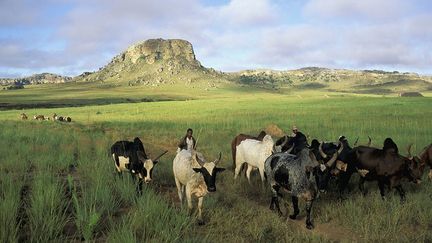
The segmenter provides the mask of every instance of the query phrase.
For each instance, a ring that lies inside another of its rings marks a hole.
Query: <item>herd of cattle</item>
[[[429,178],[432,179],[432,144],[426,146],[418,156],[411,155],[411,146],[408,147],[408,155],[404,156],[400,154],[397,146],[390,137],[386,139],[382,148],[376,148],[370,147],[371,141],[365,146],[356,146],[357,140],[352,148],[346,137],[342,136],[335,142],[320,142],[314,139],[309,143],[307,138],[300,132],[292,136],[285,136],[274,141],[271,136],[262,131],[257,137],[241,134],[235,137],[231,144],[234,169],[234,178],[237,178],[243,167],[246,167],[246,175],[249,182],[251,171],[258,169],[263,184],[266,179],[272,192],[270,209],[275,210],[282,215],[279,205],[280,190],[283,189],[291,195],[294,211],[289,217],[295,220],[299,213],[298,198],[303,199],[306,203],[306,227],[311,230],[313,226],[311,216],[312,205],[320,192],[326,192],[331,177],[336,178],[339,197],[342,197],[351,176],[355,173],[360,174],[359,188],[362,193],[367,194],[363,186],[365,181],[377,181],[381,196],[384,197],[386,187],[390,190],[394,187],[398,192],[403,202],[405,194],[400,181],[404,179],[415,183],[419,183],[426,166],[430,167]],[[195,150],[180,150],[176,155],[173,161],[173,172],[181,204],[185,195],[190,212],[192,208],[192,196],[198,197],[198,222],[203,224],[202,215],[203,198],[207,193],[216,191],[216,175],[226,169],[217,167],[221,159],[221,153],[215,161],[207,162],[203,155]],[[153,167],[167,151],[152,159],[147,156],[143,144],[138,137],[131,141],[117,141],[111,148],[111,153],[118,173],[125,171],[130,172],[133,178],[139,178],[138,189],[141,193],[143,182],[148,183],[152,180]]]
[[[59,116],[55,113],[51,116],[46,116],[39,114],[40,115],[35,115],[33,116],[33,120],[38,120],[42,121],[47,120],[57,121],[64,122],[71,122],[72,120],[72,118],[68,116]],[[24,113],[23,112],[20,116],[21,120],[28,120],[28,116]]]

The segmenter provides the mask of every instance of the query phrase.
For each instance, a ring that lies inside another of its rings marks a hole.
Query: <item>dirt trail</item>
[[[357,242],[361,241],[361,238],[349,229],[339,225],[334,222],[321,223],[315,222],[314,224],[315,228],[312,230],[308,230],[305,226],[305,215],[301,214],[296,220],[291,220],[281,219],[291,226],[294,226],[298,230],[305,233],[305,234],[318,235],[324,238],[333,242]],[[156,184],[153,187],[154,190],[163,197],[169,202],[177,208],[181,207],[178,197],[176,188],[174,185]],[[274,213],[268,210],[268,205],[262,205],[263,201],[258,201],[250,200],[255,204],[257,209],[268,211],[270,213]],[[288,205],[291,207],[291,204]]]

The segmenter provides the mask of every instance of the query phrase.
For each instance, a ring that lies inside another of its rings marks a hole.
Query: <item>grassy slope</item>
[[[114,86],[106,83],[102,84],[80,82],[80,83],[34,85],[27,86],[22,90],[0,90],[0,104],[9,104],[19,108],[20,105],[32,105],[39,104],[42,108],[44,104],[75,105],[87,105],[125,103],[146,101],[151,100],[155,101],[166,100],[178,100],[201,99],[215,98],[246,97],[250,94],[280,94],[288,96],[305,97],[323,97],[324,95],[341,96],[347,95],[351,96],[355,95],[345,92],[329,92],[324,89],[312,90],[304,90],[303,88],[287,87],[283,87],[279,90],[273,90],[265,89],[249,86],[240,86],[230,83],[221,84],[217,87],[209,87],[201,84],[193,85],[175,84],[152,87],[146,86]],[[424,92],[422,95],[432,97],[432,92]],[[396,94],[387,94],[388,98]]]
[[[6,174],[18,164],[24,168],[30,163],[35,164],[35,170],[32,174],[38,175],[47,165],[51,174],[67,171],[71,163],[78,166],[72,174],[78,184],[87,184],[89,196],[97,185],[105,190],[114,192],[107,197],[100,195],[92,199],[81,196],[79,205],[88,205],[88,211],[100,217],[100,225],[91,227],[89,216],[80,222],[87,236],[116,241],[138,240],[173,241],[181,231],[182,240],[199,241],[206,239],[210,241],[277,241],[376,240],[391,240],[420,241],[431,239],[432,213],[429,203],[432,192],[427,181],[421,186],[405,184],[408,199],[406,204],[400,206],[398,197],[390,193],[388,201],[381,201],[374,183],[367,183],[371,193],[363,199],[355,188],[349,199],[341,203],[336,201],[333,194],[326,195],[316,203],[314,212],[317,229],[311,232],[304,231],[304,220],[285,222],[268,210],[269,192],[259,188],[257,175],[253,186],[249,186],[244,179],[234,182],[229,170],[218,178],[218,192],[205,199],[205,217],[208,223],[203,228],[193,224],[179,207],[173,181],[171,167],[177,141],[188,126],[194,128],[200,149],[210,160],[221,150],[223,154],[223,166],[231,168],[230,141],[239,132],[255,134],[272,122],[287,131],[293,123],[313,137],[332,141],[342,134],[353,140],[358,136],[363,143],[370,134],[375,145],[379,147],[385,137],[390,136],[403,148],[413,141],[417,152],[431,141],[432,133],[430,119],[432,115],[430,98],[394,98],[360,97],[355,96],[323,98],[322,93],[302,93],[300,98],[294,95],[255,93],[232,96],[228,94],[215,92],[214,98],[186,101],[126,104],[50,109],[40,109],[28,111],[30,115],[55,113],[72,116],[74,123],[66,124],[48,122],[18,121],[18,115],[21,111],[1,111],[0,116],[2,126],[0,143],[6,163],[1,164],[1,174]],[[118,184],[112,183],[113,171],[112,161],[106,154],[110,144],[116,140],[133,138],[135,136],[141,137],[152,156],[164,149],[169,149],[169,153],[157,167],[154,175],[155,183],[145,197],[134,199],[133,193],[120,193]],[[161,220],[157,225],[143,225],[142,216]],[[154,233],[165,229],[165,225],[178,225],[164,236]],[[94,202],[104,206],[95,212],[90,209]],[[78,237],[85,234],[79,231],[73,236],[63,234],[62,237]],[[31,187],[37,187],[37,175],[34,181],[27,181]],[[18,175],[25,177],[27,171],[19,170]],[[163,216],[148,213],[155,212],[166,212]],[[60,219],[62,212],[54,211]],[[168,209],[173,205],[177,210]],[[35,200],[30,195],[28,201]],[[130,228],[134,229],[131,235]]]

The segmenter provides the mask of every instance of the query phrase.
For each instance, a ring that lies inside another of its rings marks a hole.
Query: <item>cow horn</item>
[[[169,151],[167,150],[165,151],[154,159],[153,161],[158,161],[158,159],[164,155]]]
[[[293,149],[295,145],[294,143],[291,148],[290,148],[284,153],[291,153],[291,152]]]
[[[355,145],[356,147],[359,140],[359,138],[358,136],[354,143],[354,147]]]
[[[327,155],[323,152],[322,148],[323,142],[321,142],[319,146],[319,151],[321,155],[323,158],[327,158]]]
[[[411,160],[413,157],[411,153],[411,149],[413,144],[412,142],[407,148],[408,156]]]
[[[332,167],[338,156],[338,152],[335,152],[332,157],[326,164],[326,165],[328,168]]]
[[[315,154],[311,151],[309,151],[309,155],[313,163],[314,168],[315,166],[319,166],[320,164],[317,160]]]
[[[340,153],[342,152],[344,148],[343,143],[340,143],[340,147],[338,151],[337,152],[338,154],[342,154]]]
[[[368,136],[368,142],[367,146],[370,147],[371,143],[371,138],[372,137]]]
[[[285,145],[288,141],[288,136],[286,135],[284,136],[285,138],[283,142],[280,146],[281,147],[285,146]]]
[[[204,165],[204,161],[200,161],[202,160],[197,156],[197,154],[195,150],[193,150],[192,155],[193,160],[195,160],[202,168]]]
[[[220,162],[221,158],[221,152],[219,152],[219,156],[218,159],[215,160],[214,163],[216,165]]]

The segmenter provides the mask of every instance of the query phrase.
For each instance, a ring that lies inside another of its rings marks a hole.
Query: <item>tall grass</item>
[[[74,122],[69,124],[49,122],[17,121],[17,111],[1,112],[0,149],[2,156],[0,175],[12,176],[1,178],[0,195],[12,195],[1,199],[16,198],[8,203],[8,212],[2,211],[8,218],[14,218],[14,208],[20,207],[19,189],[8,188],[4,180],[25,181],[17,178],[31,177],[27,172],[30,164],[34,165],[34,182],[30,184],[31,194],[27,211],[30,215],[46,209],[40,205],[55,191],[66,174],[70,174],[68,183],[73,196],[55,204],[64,203],[73,205],[72,215],[66,215],[78,225],[77,239],[94,240],[106,239],[111,242],[173,242],[177,241],[198,242],[236,241],[241,242],[305,241],[309,242],[342,241],[382,241],[386,240],[419,242],[431,240],[432,210],[430,206],[431,187],[426,177],[422,185],[403,184],[407,194],[407,202],[401,205],[398,196],[390,192],[387,201],[381,200],[375,183],[366,183],[370,193],[365,197],[358,193],[355,176],[350,185],[353,189],[346,201],[337,202],[335,192],[324,195],[315,203],[313,213],[316,230],[307,232],[304,228],[304,218],[296,221],[282,219],[268,209],[270,198],[268,188],[260,189],[258,175],[252,175],[253,184],[249,185],[243,177],[234,182],[232,173],[228,170],[218,176],[217,183],[218,192],[207,195],[204,201],[204,214],[205,226],[197,227],[193,218],[187,216],[180,208],[172,174],[172,161],[175,155],[176,144],[187,128],[192,127],[198,140],[198,147],[208,160],[214,160],[220,150],[223,154],[221,167],[231,168],[230,142],[237,133],[256,134],[270,124],[275,124],[287,132],[294,123],[310,137],[326,140],[336,140],[342,133],[352,141],[360,135],[360,143],[366,143],[368,135],[372,137],[374,145],[380,147],[383,140],[390,135],[405,154],[404,147],[412,142],[416,143],[414,149],[418,153],[432,138],[430,98],[411,99],[364,97],[308,98],[301,99],[282,95],[253,94],[235,97],[179,102],[164,102],[33,110],[32,112],[48,114],[52,113],[67,114],[74,118]],[[154,169],[153,185],[146,185],[142,196],[137,197],[134,183],[126,173],[121,178],[116,175],[112,159],[107,152],[114,141],[126,139],[131,140],[136,136],[142,138],[147,152],[151,157],[166,149],[168,153]],[[12,240],[17,238],[15,224],[10,224],[2,228]],[[320,224],[344,233],[321,232]],[[38,189],[40,183],[51,184],[52,189],[45,191]],[[305,216],[304,208],[301,204],[300,218]],[[37,233],[31,233],[31,239],[38,239]],[[41,179],[40,175],[46,175],[47,179]]]
[[[114,231],[111,232],[108,237],[114,239],[119,236],[115,235],[121,232],[121,237],[131,238],[135,238],[142,242],[180,242],[184,237],[186,232],[191,225],[191,221],[185,211],[178,211],[172,207],[160,197],[154,193],[151,189],[144,187],[142,196],[138,198],[136,204],[130,212],[125,216],[123,218],[120,224],[114,226]],[[128,230],[133,232],[133,234],[124,233]]]
[[[56,240],[60,240],[62,237],[62,232],[67,220],[66,209],[66,204],[64,188],[61,182],[49,171],[40,171],[34,178],[32,185],[30,200],[30,206],[27,210],[29,220],[30,240],[34,242],[44,242]]]
[[[0,242],[18,242],[19,232],[19,226],[21,222],[18,211],[21,205],[20,198],[20,191],[23,185],[22,175],[11,174],[0,171]]]

